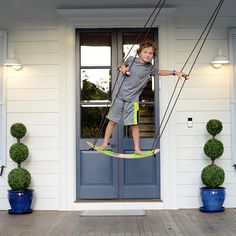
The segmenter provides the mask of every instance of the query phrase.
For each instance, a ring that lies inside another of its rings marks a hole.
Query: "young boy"
[[[124,120],[124,125],[130,125],[132,129],[132,134],[134,142],[134,149],[135,153],[142,155],[143,153],[140,148],[140,141],[138,119],[139,102],[139,98],[150,76],[154,76],[157,74],[161,76],[168,76],[172,75],[187,78],[185,73],[181,72],[177,72],[174,70],[158,70],[158,68],[151,63],[152,59],[156,56],[156,46],[152,41],[148,40],[141,43],[137,52],[138,57],[135,58],[130,56],[119,68],[120,72],[126,76],[123,76],[123,82],[119,81],[120,85],[122,82],[122,84],[113,102],[107,117],[110,120],[106,128],[104,139],[102,145],[98,147],[101,150],[105,150],[107,147],[113,130],[116,126],[122,116]]]

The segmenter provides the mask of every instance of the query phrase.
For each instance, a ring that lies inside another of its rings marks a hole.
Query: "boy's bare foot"
[[[144,155],[146,153],[144,152],[139,149],[135,149],[135,153],[140,155]]]
[[[104,144],[100,145],[102,146],[98,146],[98,149],[101,150],[106,150],[108,145]]]

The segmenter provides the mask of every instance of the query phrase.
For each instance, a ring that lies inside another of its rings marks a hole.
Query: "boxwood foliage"
[[[212,119],[208,121],[206,127],[207,130],[209,134],[212,134],[210,135],[215,136],[221,132],[223,128],[222,122],[220,120],[214,119]]]
[[[23,138],[26,134],[27,130],[25,125],[21,123],[15,123],[11,126],[10,131],[11,135],[16,138],[18,139]]]
[[[10,131],[11,135],[17,139],[17,143],[14,144],[10,147],[9,154],[12,160],[18,164],[18,168],[13,169],[8,175],[8,183],[12,190],[23,191],[28,189],[30,184],[31,184],[31,176],[29,172],[25,169],[21,167],[21,163],[27,159],[29,154],[29,152],[28,147],[24,144],[20,142],[20,139],[24,137],[26,134],[27,130],[24,124],[20,123],[16,123],[11,126]]]
[[[31,176],[29,172],[26,169],[22,168],[16,168],[12,170],[11,170],[8,176],[8,183],[12,190],[21,191],[27,190],[28,189],[30,184],[31,184]]]
[[[201,177],[203,184],[209,188],[219,188],[223,183],[225,178],[225,174],[223,169],[215,164],[211,164],[207,166],[202,170]]]
[[[205,143],[204,148],[204,153],[210,158],[211,158],[212,163],[204,168],[202,171],[201,176],[202,181],[204,185],[208,188],[219,188],[223,183],[225,178],[225,174],[223,169],[215,164],[214,162],[217,158],[221,157],[224,151],[224,147],[223,143],[219,140],[214,137],[221,132],[223,128],[222,122],[216,119],[212,119],[207,122],[206,128],[208,132],[208,133],[212,135],[212,138]]]
[[[218,158],[222,155],[224,151],[224,147],[222,142],[219,140],[215,139],[211,139],[209,140],[208,140],[204,146],[204,152],[207,156],[211,158],[212,162],[213,161]]]
[[[25,144],[21,143],[16,143],[11,146],[9,151],[10,157],[12,160],[19,164],[27,159],[28,155],[29,155],[29,151],[27,146]]]

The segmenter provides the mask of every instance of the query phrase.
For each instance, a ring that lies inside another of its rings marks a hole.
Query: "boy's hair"
[[[139,49],[138,47],[137,52],[138,56],[140,53],[144,48],[151,47],[153,48],[153,55],[155,58],[156,54],[157,48],[154,42],[150,40],[145,40],[147,41],[144,41],[139,44]]]

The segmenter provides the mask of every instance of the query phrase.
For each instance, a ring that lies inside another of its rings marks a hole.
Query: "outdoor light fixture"
[[[223,54],[221,49],[220,48],[217,55],[211,62],[212,66],[217,69],[222,68],[220,67],[224,64],[228,64],[229,62],[228,58],[225,56]]]
[[[17,51],[15,47],[14,49],[13,49],[9,52],[8,57],[5,62],[4,65],[5,66],[11,66],[16,70],[21,70],[23,68],[21,63],[20,62],[18,58],[17,60]]]

